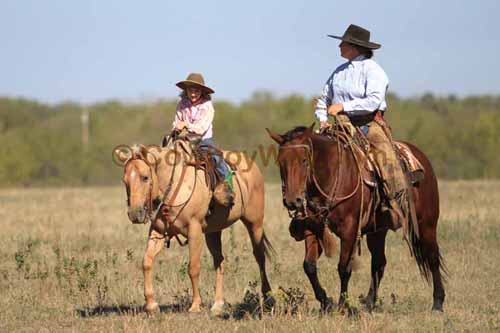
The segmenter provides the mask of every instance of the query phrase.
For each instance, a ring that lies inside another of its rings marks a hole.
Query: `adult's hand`
[[[321,121],[320,124],[320,128],[321,130],[326,128],[330,128],[332,125],[327,121]]]
[[[327,113],[332,116],[335,116],[342,111],[343,111],[343,104],[341,103],[335,103],[337,104],[333,104],[328,107]]]

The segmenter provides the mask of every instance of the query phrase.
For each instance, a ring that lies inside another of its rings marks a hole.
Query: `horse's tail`
[[[265,255],[268,259],[273,260],[276,256],[276,252],[271,243],[264,232],[263,231],[262,242],[262,246],[264,250]]]
[[[420,218],[424,218],[429,222],[434,220],[433,227],[426,227],[425,223],[419,224],[417,216],[415,199],[412,194],[412,190],[408,191],[409,219],[407,226],[406,234],[410,249],[410,251],[414,257],[421,274],[427,283],[431,283],[433,270],[442,281],[445,281],[445,276],[449,275],[438,245],[436,237],[437,225],[439,217],[439,201],[437,180],[431,164],[427,157],[415,146],[407,142],[402,142],[407,145],[415,156],[422,164],[425,170],[426,175],[419,189],[420,196],[427,199],[428,203],[427,212]],[[430,228],[425,234],[423,228]]]
[[[437,243],[435,244],[436,250],[431,253],[429,251],[425,251],[421,238],[413,223],[408,223],[408,227],[407,236],[411,254],[414,257],[420,272],[423,278],[430,284],[432,277],[432,270],[431,266],[434,266],[438,268],[438,273],[444,283],[446,281],[446,277],[448,273],[444,260],[441,254]]]

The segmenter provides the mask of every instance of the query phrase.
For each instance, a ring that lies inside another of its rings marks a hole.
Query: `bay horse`
[[[152,272],[154,259],[166,244],[170,245],[170,239],[175,238],[180,242],[178,235],[186,236],[189,249],[189,265],[188,270],[192,285],[192,302],[189,312],[199,312],[202,300],[198,288],[200,269],[200,260],[203,244],[203,235],[212,258],[216,274],[215,299],[211,310],[212,314],[221,314],[224,303],[223,290],[224,259],[221,246],[221,232],[240,219],[245,226],[252,242],[254,256],[258,264],[262,283],[261,288],[264,299],[271,291],[265,268],[266,258],[274,251],[263,230],[264,216],[264,183],[262,175],[256,164],[249,165],[241,153],[230,152],[231,161],[238,166],[233,178],[235,197],[233,206],[229,208],[218,205],[210,205],[212,193],[208,186],[204,170],[192,160],[193,150],[189,142],[179,139],[170,142],[168,146],[162,148],[155,146],[146,147],[142,145],[133,147],[123,146],[116,148],[112,156],[124,166],[123,182],[127,192],[128,217],[132,223],[146,223],[151,221],[146,249],[143,260],[145,311],[151,313],[159,309],[158,303],[154,299],[152,280]],[[272,302],[270,297],[265,301]]]
[[[341,239],[338,272],[341,286],[338,305],[340,309],[345,308],[349,281],[351,276],[353,255],[360,244],[361,237],[366,235],[368,248],[371,254],[371,283],[367,296],[362,300],[370,310],[376,305],[377,293],[386,266],[385,245],[387,231],[397,229],[386,215],[382,215],[376,204],[371,204],[377,189],[363,181],[361,171],[357,166],[355,153],[349,146],[354,143],[339,136],[331,138],[313,132],[313,125],[309,127],[297,127],[282,135],[276,134],[266,128],[271,138],[279,144],[279,150],[277,158],[282,182],[283,202],[288,210],[296,213],[299,218],[292,220],[290,231],[297,241],[305,240],[305,256],[303,268],[313,288],[316,299],[320,302],[323,310],[331,309],[333,304],[318,280],[316,263],[324,250],[328,251],[332,244],[333,237],[327,227]],[[445,295],[443,284],[445,269],[437,241],[436,233],[439,214],[439,201],[437,180],[429,160],[421,151],[411,144],[407,144],[411,151],[424,167],[425,173],[424,179],[414,185],[410,191],[409,198],[413,197],[416,216],[416,224],[408,223],[407,236],[410,250],[422,275],[429,284],[432,275],[433,289],[433,310],[442,311]],[[365,223],[361,224],[361,217],[365,217]]]

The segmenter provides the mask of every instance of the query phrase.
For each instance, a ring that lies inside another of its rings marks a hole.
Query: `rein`
[[[312,180],[319,193],[326,199],[328,205],[317,208],[318,212],[312,215],[308,215],[306,205],[311,201],[307,196],[307,191],[305,187],[304,192],[304,208],[305,218],[317,217],[329,212],[343,202],[353,197],[358,191],[363,183],[362,176],[362,166],[352,146],[353,142],[345,128],[339,124],[338,129],[334,131],[334,135],[337,139],[337,149],[339,158],[335,178],[330,190],[328,194],[321,186],[317,178],[314,167],[313,144],[311,138],[308,136],[308,144],[297,144],[285,146],[280,146],[279,149],[293,149],[302,148],[306,149],[308,157],[306,187],[308,181]],[[344,156],[343,151],[348,148],[354,159],[358,172],[356,184],[352,192],[344,196],[337,196],[338,189],[341,182],[341,169],[344,162]],[[364,214],[364,192],[361,187],[360,207],[357,238],[358,248],[358,253],[361,254],[361,230],[363,223],[369,216],[369,209]],[[288,212],[290,217],[297,218],[298,211],[293,212],[287,207]],[[285,194],[286,178],[282,184],[282,194]],[[327,224],[326,218],[323,223]]]
[[[182,163],[182,168],[180,177],[173,192],[167,204],[166,201],[167,196],[171,193],[176,167],[178,163],[177,157],[181,154],[176,153],[175,156],[174,164],[166,190],[163,194],[159,204],[153,215],[150,217],[151,221],[155,220],[160,210],[164,211],[164,214],[167,224],[164,235],[167,239],[167,247],[170,247],[170,241],[174,236],[180,245],[183,246],[187,245],[188,241],[181,242],[177,234],[173,236],[169,235],[168,232],[169,227],[173,225],[183,210],[191,199],[196,189],[197,181],[197,167],[194,165],[194,182],[192,190],[187,200],[180,204],[174,205],[175,200],[179,193],[186,174],[188,165],[184,160]],[[173,219],[170,216],[166,211],[177,207],[181,207]],[[174,150],[175,146],[176,142],[174,142]]]
[[[180,190],[187,171],[187,164],[183,162],[180,178],[176,185],[174,190],[167,203],[165,202],[167,198],[172,191],[175,173],[178,162],[178,155],[176,152],[174,163],[168,184],[163,194],[154,197],[153,192],[153,167],[145,161],[148,166],[150,183],[149,186],[149,199],[146,203],[147,216],[150,222],[152,222],[157,218],[158,214],[163,207],[167,207],[167,209],[182,206],[182,207],[177,214],[174,219],[169,219],[169,215],[165,214],[167,225],[165,229],[165,233],[163,238],[167,238],[167,247],[170,247],[170,241],[174,236],[180,245],[183,246],[187,245],[187,240],[182,242],[177,235],[172,236],[168,234],[168,226],[171,226],[175,222],[182,211],[192,197],[195,190],[197,181],[196,172],[196,167],[195,170],[195,179],[193,189],[188,199],[184,202],[178,205],[174,205],[175,200]],[[157,199],[159,201],[158,206],[153,211],[154,203]],[[129,206],[129,190],[127,187],[127,203]],[[127,164],[135,158],[131,158],[125,163]]]
[[[307,173],[307,177],[306,181],[312,181],[322,196],[327,200],[329,207],[322,207],[332,209],[339,205],[339,204],[355,195],[359,188],[362,181],[360,169],[359,171],[357,183],[353,191],[347,195],[339,197],[337,197],[337,190],[339,183],[341,167],[343,163],[343,150],[339,139],[337,142],[338,152],[340,157],[337,166],[336,176],[329,193],[324,190],[319,183],[315,172],[313,152],[313,146],[311,138],[308,138],[308,144],[297,144],[284,146],[280,146],[279,149],[291,149],[304,148],[306,151],[308,156]],[[350,148],[359,170],[359,164],[355,154]],[[285,181],[282,185],[282,192],[284,195],[285,188]],[[348,141],[344,148],[351,145],[351,141]],[[307,192],[304,188],[304,192],[307,197]],[[304,204],[309,201],[305,199]],[[289,215],[292,215],[289,209]]]

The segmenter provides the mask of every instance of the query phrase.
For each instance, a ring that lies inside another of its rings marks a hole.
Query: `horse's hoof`
[[[266,296],[265,295],[263,302],[263,311],[267,313],[270,313],[273,309],[275,306],[276,302],[274,298],[270,295]]]
[[[223,315],[224,311],[224,307],[225,303],[223,302],[217,302],[215,303],[214,303],[210,310],[212,315],[216,316],[220,316]]]
[[[441,300],[438,299],[434,301],[432,309],[433,312],[444,312],[443,309],[443,303],[445,303]]]
[[[353,306],[349,306],[347,309],[347,313],[349,317],[358,317],[360,313],[360,312],[357,308]]]
[[[321,311],[324,313],[329,313],[333,310],[335,305],[332,298],[328,297],[325,300],[321,301]]]
[[[359,316],[359,311],[356,307],[345,304],[341,305],[339,305],[337,309],[338,312],[343,315],[347,315],[349,317],[355,317]]]
[[[189,310],[187,311],[190,313],[200,313],[201,311],[200,305],[198,304],[192,304]]]
[[[365,309],[370,313],[376,308],[376,304],[374,302],[367,300],[365,304],[364,305]]]
[[[159,311],[159,306],[157,302],[153,302],[151,303],[145,304],[144,309],[146,313],[150,315],[158,311]]]
[[[373,298],[370,294],[366,296],[360,295],[359,297],[359,301],[370,313],[374,309],[376,305],[374,300],[373,299]]]

